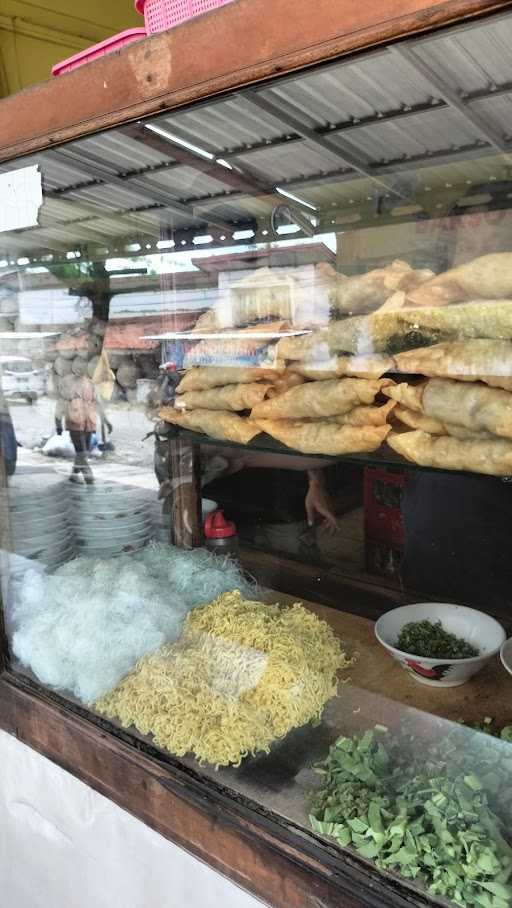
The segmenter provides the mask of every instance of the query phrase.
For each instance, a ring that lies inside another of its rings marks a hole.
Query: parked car
[[[41,395],[46,394],[47,384],[47,373],[45,369],[35,369],[30,358],[25,356],[1,355],[0,361],[2,388],[5,399],[25,398],[31,404]]]

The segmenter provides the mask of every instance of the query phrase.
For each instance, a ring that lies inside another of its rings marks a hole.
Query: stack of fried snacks
[[[274,368],[215,366],[207,366],[188,369],[178,386],[175,407],[162,407],[159,414],[162,420],[189,430],[205,434],[213,438],[243,444],[249,443],[261,430],[244,415],[265,398],[277,380],[282,378],[284,368]]]
[[[391,429],[386,420],[392,408],[373,406],[378,395],[392,381],[385,379],[344,378],[321,381],[309,381],[274,398],[263,401],[254,407],[250,418],[262,431],[291,448],[305,454],[315,454],[338,455],[376,450],[384,440]]]
[[[399,404],[393,413],[402,423],[417,430],[412,432],[392,432],[387,439],[390,446],[407,459],[424,466],[466,470],[493,475],[509,475],[512,471],[512,393],[504,389],[491,387],[478,380],[470,383],[449,379],[432,378],[415,385],[402,383],[384,388],[384,393]]]
[[[356,314],[370,312],[385,304],[394,293],[399,292],[407,293],[423,283],[434,277],[434,273],[428,269],[422,270],[414,270],[407,262],[396,260],[388,266],[372,270],[364,274],[349,277],[338,275],[334,287],[330,290],[329,299],[333,310],[346,314]]]
[[[391,381],[380,377],[392,363],[391,357],[341,357],[332,364],[334,375],[363,375],[361,378],[325,378],[323,370],[318,370],[320,381],[314,381],[318,369],[293,370],[279,365],[274,369],[245,367],[199,367],[187,371],[178,388],[175,406],[160,409],[160,418],[172,424],[222,440],[247,444],[262,431],[291,448],[301,453],[335,455],[376,450],[389,432],[388,417],[394,405],[374,406],[377,396]]]
[[[161,407],[159,414],[161,420],[191,431],[201,433],[218,440],[229,441],[238,444],[247,444],[262,431],[256,423],[234,413],[202,409],[186,411],[170,407]]]
[[[263,431],[291,449],[308,454],[339,455],[376,450],[384,440],[411,461],[501,475],[510,473],[507,445],[512,443],[512,251],[482,256],[440,274],[399,261],[352,277],[329,272],[331,318],[326,327],[280,338],[272,353],[277,368],[201,368],[190,370],[180,385],[175,409],[160,412],[163,419],[218,438],[246,443]],[[280,306],[268,305],[269,274],[265,276],[267,297],[261,295],[260,278],[247,282],[251,294],[241,296],[251,302],[253,291],[265,304],[261,310],[248,305],[247,317],[290,317]],[[386,410],[378,398],[383,394],[392,401]],[[404,377],[397,385],[387,376]]]

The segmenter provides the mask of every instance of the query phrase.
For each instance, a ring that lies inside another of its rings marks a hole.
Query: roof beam
[[[161,190],[148,184],[146,179],[139,175],[130,177],[128,187],[126,177],[120,174],[95,156],[67,149],[54,150],[46,153],[55,160],[68,165],[73,164],[84,170],[100,182],[117,186],[127,191],[133,188],[149,199],[167,209],[186,217],[212,224],[222,230],[229,230],[231,225],[217,220],[208,221],[206,217],[194,203],[186,205],[171,198],[165,189]]]
[[[131,178],[129,187],[124,176],[120,176],[113,168],[94,156],[66,148],[47,152],[48,157],[67,166],[75,165],[84,170],[100,182],[118,186],[128,192],[132,189],[142,191],[146,197],[159,204],[174,209],[176,213],[190,217],[192,213],[191,208],[169,198],[168,193],[155,187],[148,187],[140,176]]]
[[[314,131],[317,136],[337,136],[353,132],[359,129],[375,125],[400,122],[414,116],[421,116],[435,110],[447,109],[450,105],[439,97],[434,97],[427,102],[409,106],[405,104],[398,108],[386,111],[378,111],[366,117],[356,118],[338,123],[331,123],[319,127],[315,127]],[[305,140],[303,136],[293,132],[271,139],[267,139],[218,152],[227,162],[234,162],[261,150],[270,149],[287,145],[294,145]],[[512,81],[498,85],[494,85],[489,88],[469,93],[463,100],[470,114],[473,102],[489,99],[512,93]]]
[[[286,113],[277,105],[262,96],[254,89],[243,91],[240,95],[264,112],[278,119],[287,127],[298,134],[311,143],[335,156],[343,163],[354,170],[361,176],[367,177],[378,184],[380,188],[397,196],[402,195],[385,180],[381,179],[373,174],[371,165],[368,161],[364,161],[355,154],[352,149],[341,143],[334,144],[329,138],[318,134],[317,130],[304,124],[300,117],[300,111],[294,114],[294,108],[288,103]]]
[[[439,165],[449,164],[459,160],[472,160],[491,156],[496,154],[495,150],[484,144],[479,142],[469,145],[461,146],[457,149],[445,149],[425,155],[410,157],[378,164],[372,167],[372,172],[377,175],[384,174],[392,174]],[[304,177],[290,179],[281,181],[281,187],[293,191],[299,191],[303,188],[310,186],[331,185],[343,182],[353,182],[360,179],[365,179],[360,174],[344,168],[326,172],[324,171]],[[233,192],[227,195],[221,194],[200,200],[202,205],[208,206],[218,204],[223,202],[242,201],[248,196],[244,193]]]
[[[477,133],[484,140],[493,147],[502,152],[510,149],[504,137],[497,132],[476,110],[470,109],[468,105],[458,92],[445,83],[441,76],[424,61],[415,51],[412,47],[400,43],[389,47],[387,51],[397,59],[407,63],[413,70],[416,75],[421,75],[433,89],[452,109],[457,111],[462,117]]]
[[[356,118],[340,123],[332,123],[313,129],[315,137],[339,136],[366,127],[400,121],[415,116],[430,112],[433,109],[439,110],[448,106],[445,102],[433,99],[429,102],[412,106],[403,105],[399,108],[385,112],[378,111],[366,117]],[[286,145],[292,145],[304,141],[304,136],[294,133],[288,134],[272,139],[265,139],[260,142],[231,149],[222,153],[223,158],[228,161],[234,161],[258,151]],[[328,150],[332,151],[331,145]]]
[[[207,160],[187,149],[148,130],[141,124],[135,124],[124,128],[123,132],[132,139],[172,158],[181,165],[190,166],[199,172],[215,179],[234,189],[240,190],[253,195],[260,195],[273,194],[275,188],[251,172],[226,168],[216,160]],[[218,155],[224,160],[223,154]]]

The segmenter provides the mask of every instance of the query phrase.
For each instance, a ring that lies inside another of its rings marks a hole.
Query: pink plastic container
[[[233,0],[136,0],[135,5],[137,11],[144,16],[146,29],[148,34],[163,31],[171,28],[190,18],[222,6]]]
[[[145,28],[137,28],[124,31],[82,51],[53,66],[52,73],[55,76],[62,75],[109,53],[118,50],[131,43],[146,37],[147,33]]]

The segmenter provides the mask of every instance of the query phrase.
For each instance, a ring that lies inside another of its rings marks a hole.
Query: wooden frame
[[[377,0],[369,2],[318,0],[313,9],[309,0],[272,0],[269,17],[269,0],[236,0],[213,15],[202,17],[176,30],[155,36],[83,69],[0,102],[0,162],[48,148],[65,141],[328,60],[344,54],[511,6],[510,0]],[[142,820],[276,908],[382,907],[429,904],[427,899],[349,855],[317,843],[314,836],[298,830],[204,779],[99,719],[10,671],[0,614],[0,727],[45,755]]]
[[[0,161],[48,148],[65,141],[253,83],[388,41],[510,6],[510,0],[372,0],[362,3],[352,0],[317,0],[313,8],[308,0],[272,0],[269,17],[269,0],[236,0],[214,13],[192,20],[181,27],[152,37],[65,76],[29,89],[0,102]]]

